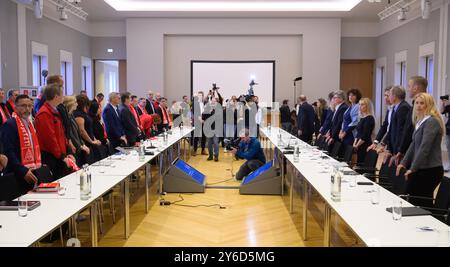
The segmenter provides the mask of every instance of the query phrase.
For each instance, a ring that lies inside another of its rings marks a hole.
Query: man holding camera
[[[236,175],[236,180],[241,180],[252,172],[256,170],[265,164],[266,160],[260,143],[256,137],[250,137],[250,133],[249,129],[245,129],[240,136],[241,140],[239,144],[239,149],[234,148],[230,151],[238,158],[241,159],[245,159],[247,160],[240,168]]]
[[[444,95],[446,96],[441,96],[440,98],[442,102],[441,111],[441,113],[447,117],[446,128],[446,143],[447,147],[448,157],[450,160],[450,104],[449,95]],[[448,170],[450,170],[450,166],[449,165]]]

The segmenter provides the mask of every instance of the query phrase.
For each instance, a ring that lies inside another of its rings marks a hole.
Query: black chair
[[[0,178],[0,201],[10,201],[17,198],[22,195],[21,192],[22,191],[20,186],[17,182],[17,180],[12,172],[7,174],[3,174]]]
[[[439,189],[436,195],[436,198],[430,198],[418,196],[406,195],[400,195],[408,201],[411,199],[425,199],[434,201],[434,205],[431,207],[420,207],[430,211],[434,217],[440,220],[450,226],[450,178],[444,176],[440,184]]]
[[[356,165],[353,167],[354,171],[359,172],[357,173],[363,174],[368,173],[373,174],[377,171],[376,166],[378,159],[378,153],[374,150],[369,150],[366,155],[366,157],[364,163],[361,165]]]

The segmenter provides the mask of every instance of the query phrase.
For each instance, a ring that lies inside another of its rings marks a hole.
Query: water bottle
[[[268,123],[268,128],[267,126],[268,130],[268,133],[271,134],[271,125],[272,124]]]
[[[284,143],[282,139],[282,135],[280,132],[278,135],[278,144],[279,148],[284,148]]]
[[[166,130],[164,130],[163,137],[164,146],[165,145],[169,144],[168,143],[168,134]]]
[[[82,170],[80,174],[80,199],[83,200],[88,200],[90,197],[90,189],[89,180],[88,176],[87,165],[84,165]]]
[[[139,157],[139,161],[141,162],[145,161],[145,146],[143,142],[141,142],[139,148],[138,153]]]
[[[294,148],[294,163],[298,163],[299,162],[300,148],[297,144]]]
[[[335,167],[331,175],[331,199],[336,202],[342,201],[341,200],[341,187],[342,175],[339,169],[339,167]]]

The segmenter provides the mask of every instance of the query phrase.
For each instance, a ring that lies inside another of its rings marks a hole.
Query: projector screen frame
[[[275,102],[275,98],[276,94],[275,95],[276,85],[276,60],[191,60],[191,99],[193,99],[194,92],[194,75],[193,70],[195,62],[196,63],[232,63],[236,64],[236,63],[240,64],[240,63],[244,64],[265,63],[271,63],[273,66],[273,71],[272,76],[273,74],[272,95],[272,101]],[[269,103],[267,103],[268,105],[267,109],[269,109],[273,106]]]

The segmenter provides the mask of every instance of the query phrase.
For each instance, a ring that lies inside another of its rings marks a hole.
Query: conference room
[[[180,248],[227,248],[241,254],[235,259],[224,254],[225,261],[273,262],[281,258],[271,254],[281,248],[324,247],[450,247],[450,53],[450,0],[229,0],[2,0],[0,4],[0,247],[58,248],[63,247],[119,247],[172,248],[166,256],[174,262],[193,261],[213,263],[219,261],[181,253]]]

